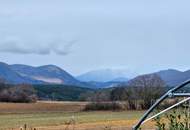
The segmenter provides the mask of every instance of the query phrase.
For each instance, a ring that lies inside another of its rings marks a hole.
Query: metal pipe
[[[173,93],[173,97],[190,97],[190,93]]]
[[[140,126],[142,123],[154,109],[165,99],[169,96],[167,95],[171,92],[167,92],[167,93],[163,95],[160,99],[157,100],[155,104],[153,104],[150,108],[142,117],[139,121],[133,128],[132,130],[137,130]]]
[[[182,88],[188,84],[190,84],[190,80],[188,80],[182,83],[182,84],[177,86],[172,89],[171,89],[159,99],[152,105],[142,117],[139,121],[135,126],[133,126],[132,130],[136,130],[140,127],[142,123],[149,115],[162,101],[169,97],[172,97],[176,95],[173,95],[175,91],[180,90],[178,89]]]
[[[187,98],[169,107],[164,110],[149,118],[143,121],[142,124],[146,123],[147,121],[151,120],[160,115],[164,113],[165,112],[166,112],[179,105],[183,103],[188,101],[189,99],[190,101],[190,97]]]

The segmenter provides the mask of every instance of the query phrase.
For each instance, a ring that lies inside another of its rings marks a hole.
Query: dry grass
[[[52,112],[69,111],[78,111],[82,110],[87,103],[88,102],[60,102],[44,101],[39,101],[36,103],[0,103],[0,114],[5,113],[29,113],[36,112]]]
[[[132,126],[143,113],[143,111],[133,111],[113,112],[109,111],[95,112],[81,112],[81,111],[87,103],[85,102],[52,102],[46,101],[48,102],[40,102],[29,104],[2,103],[0,103],[0,130],[14,130],[18,130],[23,124],[27,124],[29,128],[34,126],[38,130],[94,130],[111,130],[125,130],[129,130]],[[144,126],[145,130],[147,130],[153,126],[153,123],[149,123]],[[72,118],[76,123],[68,125],[68,123]]]
[[[112,130],[131,130],[132,126],[138,121],[136,120],[121,120],[117,121],[98,122],[88,123],[77,124],[74,126],[76,130],[107,130],[109,128]],[[60,126],[55,126],[41,127],[37,127],[38,130],[59,130],[63,129],[63,130],[68,126],[64,125],[58,125]],[[150,123],[146,124],[142,127],[145,130],[151,130],[155,128],[151,126],[154,126],[153,122]],[[69,128],[72,130],[72,126]]]

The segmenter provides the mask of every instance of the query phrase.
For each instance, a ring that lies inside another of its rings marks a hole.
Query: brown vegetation
[[[117,102],[93,102],[88,104],[87,104],[84,109],[84,111],[109,111],[107,110],[114,111],[125,110],[125,108],[124,104]]]
[[[3,102],[11,102],[24,103],[35,102],[37,101],[37,97],[34,89],[31,85],[23,84],[19,85],[12,86],[4,85],[3,86],[0,92],[0,101]]]
[[[62,112],[60,111],[67,112],[75,112],[80,111],[84,108],[87,103],[88,102],[59,102],[43,101],[39,101],[35,103],[1,103],[0,108],[0,114],[5,113],[28,113],[45,112]]]

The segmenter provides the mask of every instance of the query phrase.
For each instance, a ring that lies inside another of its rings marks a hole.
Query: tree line
[[[24,103],[35,102],[37,101],[37,97],[35,89],[30,85],[26,84],[12,85],[7,84],[3,83],[0,83],[0,102],[7,102]]]
[[[131,110],[138,109],[147,109],[164,93],[166,89],[166,85],[165,83],[158,75],[154,74],[147,74],[149,75],[145,75],[139,76],[137,77],[125,84],[121,84],[121,85],[115,88],[108,89],[104,90],[99,90],[93,93],[89,94],[86,95],[86,100],[93,102],[93,104],[91,105],[95,106],[95,102],[97,104],[99,104],[103,102],[107,103],[108,102],[116,103],[117,102],[123,102],[125,105],[126,109],[133,109]]]

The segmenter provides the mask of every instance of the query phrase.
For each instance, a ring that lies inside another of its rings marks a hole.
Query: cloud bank
[[[77,41],[78,40],[73,40],[69,41],[54,39],[31,39],[25,40],[27,39],[21,39],[17,37],[8,37],[6,38],[1,40],[0,43],[0,53],[6,53],[23,54],[31,54],[44,55],[48,55],[52,53],[54,53],[58,55],[67,55],[72,52],[71,51],[73,46]]]

